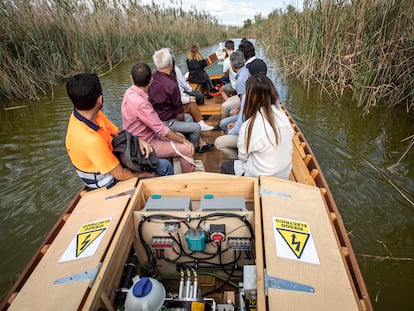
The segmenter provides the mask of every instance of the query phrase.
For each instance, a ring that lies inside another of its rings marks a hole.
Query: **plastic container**
[[[156,311],[160,310],[163,305],[165,298],[166,292],[164,286],[160,282],[155,279],[151,278],[144,277],[140,279],[138,278],[134,280],[134,283],[128,291],[125,303],[125,311]]]

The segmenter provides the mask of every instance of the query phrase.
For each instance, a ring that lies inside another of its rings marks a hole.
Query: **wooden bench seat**
[[[198,107],[202,115],[221,115],[221,109],[222,105],[217,103],[211,102],[207,102],[203,105],[198,105]]]

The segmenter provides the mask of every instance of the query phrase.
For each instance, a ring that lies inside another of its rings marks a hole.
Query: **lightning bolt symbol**
[[[89,243],[90,242],[90,238],[91,234],[88,234],[85,239],[82,243],[80,248],[80,252],[82,252],[86,247]]]
[[[300,250],[300,241],[296,241],[296,237],[295,234],[292,234],[292,245],[296,245],[296,246],[295,250],[298,251]]]

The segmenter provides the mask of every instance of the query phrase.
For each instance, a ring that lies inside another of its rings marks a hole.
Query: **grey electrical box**
[[[206,194],[201,198],[200,205],[200,211],[247,211],[245,203],[244,197],[240,196],[235,196],[217,197],[210,194]]]
[[[191,211],[191,202],[190,197],[166,197],[159,195],[152,195],[148,200],[145,206],[142,211]]]

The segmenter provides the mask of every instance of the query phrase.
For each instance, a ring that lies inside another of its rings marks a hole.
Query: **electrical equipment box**
[[[350,250],[339,244],[338,231],[334,232],[340,218],[328,209],[321,189],[272,177],[256,178],[197,172],[142,180],[136,185],[136,179],[120,182],[110,189],[102,188],[84,194],[34,271],[14,299],[9,310],[116,310],[123,291],[126,262],[134,253],[142,279],[158,274],[169,292],[164,307],[191,310],[214,310],[206,306],[216,306],[217,311],[249,310],[271,311],[277,308],[283,310],[332,310],[353,311],[371,310],[358,295],[348,264]],[[82,247],[92,247],[95,242],[100,243],[95,252],[88,257],[59,262],[64,250],[69,247],[74,255]],[[92,235],[83,228],[100,229],[101,240],[85,243]],[[132,197],[116,195],[137,187]],[[44,289],[39,292],[39,284],[44,284]],[[234,293],[225,296],[223,290]],[[132,271],[137,272],[136,266],[132,265]],[[208,197],[204,193],[215,193]],[[210,295],[215,291],[221,295]],[[100,228],[99,224],[109,224]]]
[[[190,197],[165,197],[157,194],[153,194],[155,195],[150,196],[143,210],[144,211],[191,211],[191,204]]]
[[[246,209],[244,197],[240,196],[231,196],[219,197],[212,194],[206,194],[201,198],[200,205],[200,211],[246,211]]]

